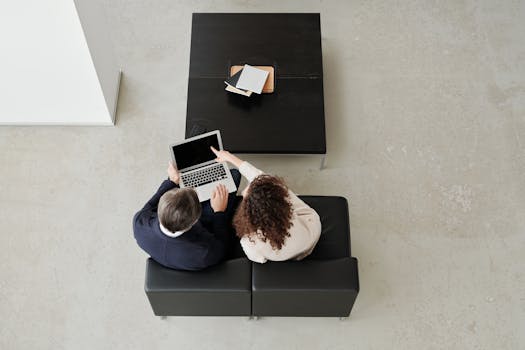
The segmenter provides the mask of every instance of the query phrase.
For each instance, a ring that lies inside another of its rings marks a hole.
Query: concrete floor
[[[0,208],[2,263],[0,267],[0,349],[415,349],[525,349],[525,339],[525,125],[525,2],[513,1],[392,2],[388,1],[183,1],[104,0],[104,6],[113,25],[111,35],[124,72],[116,127],[0,127]],[[131,232],[131,216],[151,195],[165,175],[169,143],[183,138],[189,56],[191,12],[321,12],[322,25],[328,161],[326,170],[318,171],[318,158],[249,157],[261,169],[284,176],[295,191],[304,194],[339,194],[349,198],[352,229],[352,252],[360,261],[361,292],[349,321],[326,318],[266,318],[256,322],[241,318],[170,318],[164,322],[153,316],[143,290],[145,256],[136,245]]]

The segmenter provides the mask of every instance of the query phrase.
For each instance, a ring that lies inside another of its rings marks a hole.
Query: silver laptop
[[[222,151],[223,147],[220,131],[216,130],[187,139],[181,142],[170,145],[172,157],[175,164],[180,173],[180,187],[191,187],[195,189],[201,202],[209,200],[213,191],[218,184],[224,184],[229,192],[235,192],[237,188],[233,180],[230,170],[226,164],[217,162],[215,154],[211,151],[210,146]]]

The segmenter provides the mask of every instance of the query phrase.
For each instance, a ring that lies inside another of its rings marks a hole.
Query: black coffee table
[[[186,137],[190,137],[197,130],[221,130],[224,148],[236,153],[297,154],[326,154],[321,38],[319,14],[255,14],[193,13],[186,125]],[[226,92],[224,81],[228,76],[231,65],[245,65],[272,65],[275,70],[275,89],[273,93],[246,97]]]

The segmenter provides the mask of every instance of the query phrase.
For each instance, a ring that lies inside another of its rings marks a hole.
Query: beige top
[[[255,235],[250,238],[247,235],[240,240],[241,245],[248,258],[252,261],[260,263],[264,263],[268,260],[275,261],[282,261],[291,259],[300,260],[309,255],[312,251],[319,239],[321,232],[321,224],[319,215],[310,207],[300,199],[293,192],[288,191],[293,210],[292,219],[292,225],[289,230],[290,236],[286,238],[284,244],[280,250],[274,250],[269,242],[264,242]],[[240,173],[250,182],[259,175],[264,173],[249,163],[244,161],[239,168]]]

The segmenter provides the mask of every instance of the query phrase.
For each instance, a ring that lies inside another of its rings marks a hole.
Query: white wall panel
[[[116,94],[118,90],[119,70],[113,59],[106,59],[113,54],[108,42],[104,46],[110,49],[99,65],[99,78],[73,0],[1,0],[0,5],[0,124],[31,125],[45,124],[72,125],[112,125],[114,108],[116,104]],[[109,42],[108,35],[99,37],[93,35],[89,38],[95,43],[99,40]],[[106,99],[100,81],[106,81],[108,99]],[[113,79],[112,88],[108,82]],[[101,46],[93,45],[95,49]]]

